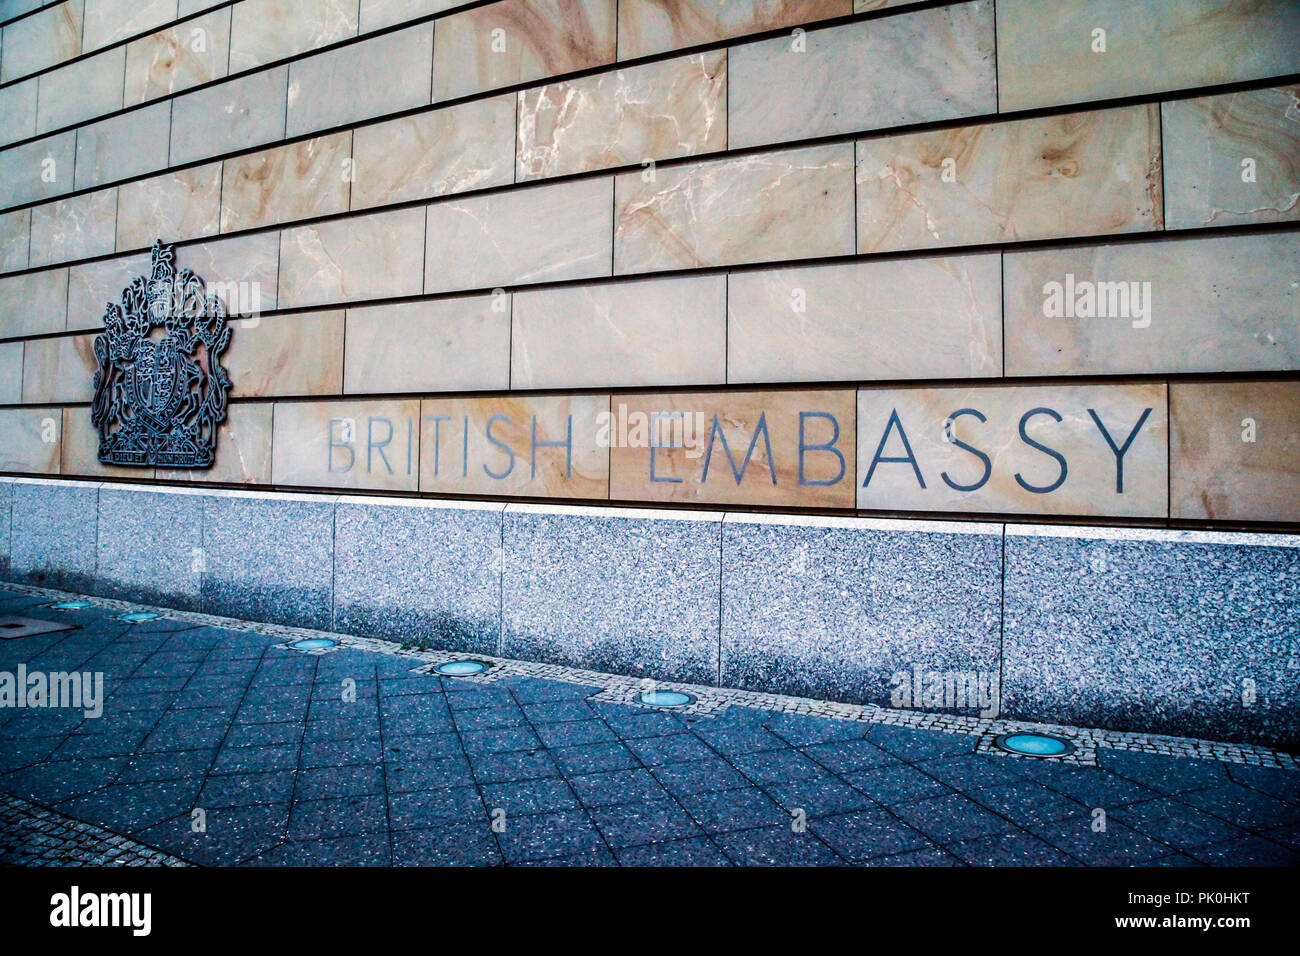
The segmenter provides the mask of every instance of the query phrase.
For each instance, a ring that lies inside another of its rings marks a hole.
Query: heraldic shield
[[[96,366],[91,419],[99,434],[98,460],[104,464],[177,468],[207,468],[214,462],[218,425],[225,419],[230,381],[219,360],[232,338],[221,299],[208,295],[204,281],[188,269],[176,270],[174,248],[158,241],[153,245],[150,275],[137,277],[123,290],[119,304],[108,303],[104,317],[105,332],[94,339]]]

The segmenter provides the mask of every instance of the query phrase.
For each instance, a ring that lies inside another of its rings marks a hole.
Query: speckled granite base
[[[1000,611],[1001,526],[728,514],[723,526],[722,631],[722,685],[889,707],[897,673],[912,678],[915,672],[976,672],[994,677],[998,671]]]
[[[541,660],[641,677],[712,683],[717,679],[718,598],[720,514],[687,512],[511,505],[504,511],[503,655],[528,660]]]
[[[204,567],[203,544],[203,495],[189,489],[163,490],[104,486],[99,492],[96,592],[109,597],[157,603],[164,602],[188,610],[201,610],[201,573]]]
[[[208,565],[203,580],[203,611],[244,619],[315,628],[329,628],[332,618],[334,497],[327,496],[264,495],[239,492],[213,492],[204,497],[204,548]]]
[[[1004,711],[1009,717],[1049,716],[1063,723],[1295,746],[1300,743],[1300,540],[1292,536],[1094,529],[1055,529],[1008,526],[1005,632]]]
[[[501,567],[501,504],[407,503],[379,498],[340,498],[335,520],[334,629],[443,648],[488,654],[497,653],[500,635]]]
[[[12,499],[10,558],[9,576],[14,580],[31,584],[93,593],[96,585],[98,485],[65,481],[11,479]]]
[[[8,577],[10,568],[10,559],[11,539],[10,528],[13,491],[13,482],[0,481],[0,576]]]

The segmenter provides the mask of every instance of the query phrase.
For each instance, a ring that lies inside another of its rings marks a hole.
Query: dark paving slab
[[[1102,748],[1095,768],[977,753],[973,736],[732,707],[708,716],[642,709],[591,698],[599,687],[509,676],[487,683],[411,674],[411,662],[350,648],[319,656],[287,651],[281,637],[166,620],[129,627],[101,608],[60,614],[0,587],[0,609],[77,624],[77,630],[0,642],[0,669],[100,670],[107,695],[101,717],[54,709],[0,710],[0,794],[0,861],[33,864],[56,859],[266,865],[353,866],[390,865],[722,866],[737,865],[1295,865],[1300,859],[1300,773]],[[90,857],[83,854],[88,833],[99,834]]]

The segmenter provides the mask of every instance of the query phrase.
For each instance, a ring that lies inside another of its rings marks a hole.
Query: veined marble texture
[[[106,304],[119,302],[122,289],[127,286],[134,277],[149,274],[151,258],[147,252],[134,255],[81,264],[66,270],[58,270],[67,274],[67,310],[64,328],[71,331],[101,328]]]
[[[728,382],[739,383],[928,378],[995,377],[1002,373],[1001,255],[994,253],[968,256],[879,261],[771,270],[733,272],[728,278]]]
[[[0,214],[0,273],[19,270],[28,267],[29,258],[31,210],[25,209]]]
[[[120,47],[61,67],[39,77],[39,94],[36,132],[40,133],[86,121],[121,108],[123,104],[123,78],[125,66],[125,49]]]
[[[171,127],[172,103],[161,102],[109,118],[76,130],[75,187],[81,189],[135,177],[154,170],[167,164],[169,131]]]
[[[1164,374],[1168,373],[1293,370],[1300,368],[1300,233],[1292,231],[1006,252],[1004,266],[1007,375]],[[1056,309],[1052,294],[1060,287],[1062,307],[1074,288],[1073,309]],[[1095,306],[1086,308],[1090,294]]]
[[[1161,107],[1167,155],[1165,166],[1166,207],[1169,228],[1193,228],[1300,219],[1300,85],[1165,102]]]
[[[225,160],[222,178],[221,232],[227,232],[343,212],[347,209],[350,189],[348,161],[352,153],[352,131],[340,132]]]
[[[850,0],[727,0],[721,3],[716,0],[620,0],[618,7],[619,60],[625,60],[735,37],[847,15],[856,10]],[[858,0],[863,10],[886,6],[904,0]]]
[[[1003,112],[1277,76],[1300,71],[1300,4],[1289,0],[997,0],[999,99]],[[1105,51],[1097,49],[1104,39]]]
[[[1251,382],[1174,382],[1170,387],[1171,413],[1171,514],[1172,518],[1255,521],[1300,521],[1300,395],[1300,381],[1255,381]]]
[[[1163,226],[1159,107],[1151,105],[947,129],[857,142],[858,249],[859,253],[1154,230]]]
[[[673,393],[617,395],[611,401],[610,499],[852,508],[854,499],[854,390],[848,389],[806,391]]]
[[[354,173],[350,201],[352,210],[513,183],[514,157],[515,96],[508,95],[468,102],[354,129],[353,147]]]
[[[854,250],[852,143],[835,144],[747,155],[720,160],[620,174],[616,177],[615,274],[669,269],[852,254]]]
[[[274,411],[272,463],[274,484],[345,488],[366,488],[413,492],[417,490],[420,446],[419,400],[396,401],[325,401],[276,403]]]
[[[510,388],[561,388],[722,384],[726,379],[726,315],[727,279],[723,274],[520,291],[514,294],[511,324]]]
[[[222,358],[232,385],[231,394],[240,398],[318,395],[336,395],[341,391],[344,330],[344,310],[280,315],[233,323],[231,345]]]
[[[0,279],[0,338],[18,337],[60,331],[65,327],[68,297],[69,269],[63,268],[30,272]]]
[[[84,49],[88,52],[138,34],[177,18],[178,0],[84,0]]]
[[[77,130],[68,131],[0,151],[0,208],[51,198],[73,190]]]
[[[61,436],[61,409],[54,407],[24,407],[0,409],[0,471],[40,474],[57,474],[59,467]]]
[[[288,81],[288,67],[282,67],[257,72],[183,95],[158,106],[172,110],[170,155],[164,149],[161,154],[174,166],[276,141],[285,135],[286,85]],[[154,168],[164,165],[155,159]]]
[[[360,0],[359,7],[360,32],[364,33],[416,19],[423,16],[448,10],[464,4],[467,0]]]
[[[268,484],[272,481],[271,467],[273,402],[235,402],[228,407],[226,418],[218,428],[216,460],[210,469],[156,469],[156,478],[160,481],[179,483],[201,481],[240,484]]]
[[[0,88],[0,146],[34,135],[36,130],[38,87],[39,80],[34,78],[23,82]]]
[[[227,7],[132,41],[126,47],[125,88],[125,104],[137,104],[226,76],[229,54],[231,8]]]
[[[21,403],[22,378],[25,343],[21,341],[12,341],[8,342],[0,342],[0,405]]]
[[[295,55],[356,35],[358,26],[358,0],[242,0],[232,8],[230,51],[230,70],[237,72]]]
[[[858,393],[857,504],[860,509],[1164,517],[1167,512],[1167,388],[1162,384],[1005,386],[861,389]]]
[[[598,444],[598,416],[609,411],[610,401],[608,394],[560,395],[509,395],[423,400],[420,411],[420,491],[427,492],[606,499],[609,486],[609,449]]]
[[[611,71],[522,91],[518,95],[518,179],[526,180],[723,150],[727,144],[727,52],[712,52]]]
[[[800,37],[785,36],[730,48],[728,134],[732,148],[791,141],[812,137],[996,112],[993,11],[989,0],[976,1],[808,31]]]
[[[482,295],[348,309],[343,391],[349,394],[462,391],[509,388],[511,308],[510,295]]]
[[[83,12],[84,0],[66,0],[64,2],[6,25],[3,29],[3,59],[0,63],[0,82],[8,82],[82,54]]]
[[[425,293],[477,290],[519,283],[608,276],[612,262],[610,221],[613,190],[609,177],[577,180],[431,203],[428,207],[424,286]]]
[[[93,334],[36,339],[26,342],[22,374],[23,400],[24,404],[49,404],[89,402],[93,395],[93,379],[97,363],[93,351]]]
[[[158,237],[167,242],[215,235],[219,228],[222,181],[222,164],[217,162],[127,183],[118,187],[117,230],[117,250],[124,251],[150,247]]]
[[[114,249],[118,199],[115,188],[96,191],[34,207],[31,212],[31,263],[33,267],[112,253]]]
[[[420,292],[424,225],[424,209],[411,208],[287,229],[281,233],[279,303],[285,308],[416,294]]]
[[[151,478],[155,476],[155,469],[151,467],[133,467],[106,465],[98,461],[99,435],[92,422],[90,408],[86,406],[66,407],[62,411],[62,427],[59,474],[71,476],[83,476],[139,478]]]
[[[612,63],[616,54],[615,0],[505,0],[440,19],[434,36],[433,101],[440,101]]]

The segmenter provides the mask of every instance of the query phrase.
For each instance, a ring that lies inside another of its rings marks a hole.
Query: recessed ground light
[[[63,601],[55,602],[49,605],[50,608],[58,610],[73,610],[86,608],[91,606],[91,602],[79,600]]]
[[[434,670],[437,674],[445,676],[470,676],[483,673],[489,668],[485,662],[476,660],[454,660],[437,665]]]
[[[118,620],[133,624],[147,622],[158,618],[161,616],[154,612],[132,612],[118,616]]]
[[[309,638],[292,642],[288,645],[291,649],[306,651],[327,649],[337,646],[337,641],[327,638]]]
[[[654,690],[643,693],[640,697],[641,703],[651,706],[662,707],[680,707],[685,706],[693,702],[694,698],[690,695],[682,692],[670,690]]]
[[[1060,757],[1074,753],[1074,745],[1068,741],[1045,735],[1033,733],[1013,733],[999,736],[994,742],[995,746],[1005,751],[1023,756],[1044,757]]]

